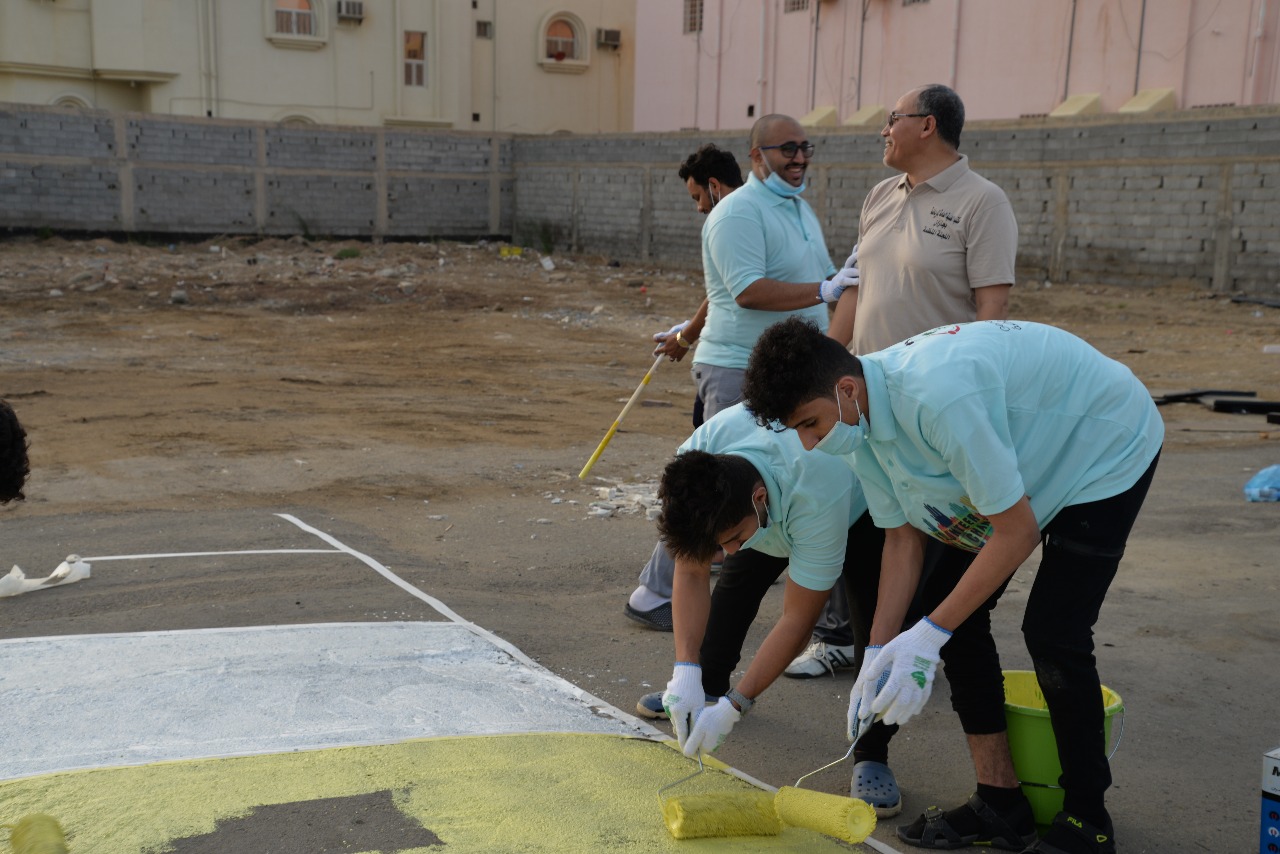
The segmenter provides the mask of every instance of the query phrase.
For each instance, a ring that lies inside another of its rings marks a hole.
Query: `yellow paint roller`
[[[863,800],[798,788],[804,779],[842,762],[852,754],[856,745],[856,739],[844,756],[799,778],[794,787],[785,786],[779,789],[774,799],[775,810],[780,820],[791,826],[802,827],[852,843],[862,843],[876,827],[876,815],[874,809]]]
[[[10,830],[9,839],[13,854],[69,854],[62,829],[57,820],[51,816],[43,814],[33,814],[24,817],[15,824],[7,826]]]
[[[697,777],[705,770],[701,755],[698,756],[699,769],[691,774],[659,789],[658,798],[666,826],[673,837],[680,840],[711,837],[757,836],[778,835],[784,828],[774,808],[773,794],[763,791],[747,793],[735,792],[715,792],[664,798],[664,793]]]
[[[651,367],[647,372],[631,397],[627,402],[579,474],[579,479],[585,479],[587,474],[595,464],[617,431],[623,420],[633,406],[640,398],[645,388],[649,383],[657,367],[667,357],[658,355]]]

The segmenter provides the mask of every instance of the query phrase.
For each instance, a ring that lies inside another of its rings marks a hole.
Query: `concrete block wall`
[[[747,131],[531,137],[407,128],[309,127],[0,104],[0,228],[203,234],[238,233],[424,238],[503,235],[538,249],[567,249],[634,261],[655,260],[699,267],[701,224],[676,169],[702,143],[715,142],[748,167]],[[1019,276],[1029,280],[1143,285],[1182,280],[1222,292],[1280,294],[1280,107],[1185,111],[1154,116],[1102,116],[973,123],[960,140],[975,169],[1005,188],[1020,225]],[[806,196],[820,218],[833,262],[841,263],[857,239],[861,203],[873,185],[891,174],[881,163],[882,140],[875,130],[831,128],[809,132],[818,147]]]
[[[1001,186],[1009,197],[1020,225],[1019,275],[1029,280],[1139,285],[1183,281],[1224,292],[1280,293],[1280,109],[1272,107],[1190,111],[1150,116],[1101,116],[974,123],[962,134],[961,147],[975,169]],[[683,159],[705,141],[727,148],[747,167],[747,135],[744,131],[514,139],[517,201],[514,223],[516,239],[535,244],[532,235],[553,235],[556,246],[615,257],[700,263],[700,222],[675,171]],[[857,239],[861,202],[873,185],[891,174],[881,163],[882,143],[878,131],[814,128],[808,134],[819,148],[809,173],[806,197],[819,216],[834,264],[842,262]],[[638,203],[643,206],[628,217],[616,208]],[[601,169],[614,173],[612,186],[599,176]]]
[[[472,237],[511,234],[515,203],[512,145],[510,137],[436,130],[278,125],[260,122],[210,120],[0,104],[0,228],[187,234],[295,234],[370,237]]]

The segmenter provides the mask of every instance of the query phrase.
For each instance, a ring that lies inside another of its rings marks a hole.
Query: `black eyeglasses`
[[[888,116],[887,125],[888,127],[892,127],[899,119],[910,117],[925,117],[932,114],[926,113],[904,113],[890,112]]]
[[[815,151],[815,145],[809,141],[799,142],[789,141],[778,145],[766,146],[757,146],[761,150],[778,149],[787,159],[794,158],[798,151],[803,153],[806,158],[812,157]]]

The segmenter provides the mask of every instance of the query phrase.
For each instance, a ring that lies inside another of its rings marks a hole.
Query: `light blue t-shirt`
[[[694,354],[694,363],[744,370],[757,339],[768,326],[796,313],[813,321],[824,332],[829,324],[826,303],[816,303],[813,307],[782,312],[744,309],[735,300],[752,283],[764,277],[792,283],[818,282],[830,277],[836,269],[831,262],[818,219],[808,204],[799,197],[785,198],[773,193],[752,173],[746,184],[719,202],[704,223],[702,242],[705,285],[708,298],[707,318]]]
[[[1025,493],[1042,530],[1063,507],[1109,498],[1130,488],[1145,472],[1161,447],[1165,428],[1149,392],[1125,365],[1106,357],[1080,338],[1050,326],[1023,321],[983,321],[938,327],[880,351],[861,356],[870,407],[870,432],[852,459],[876,525],[887,529],[907,523],[946,543],[975,551],[990,537],[989,515],[1010,509]]]
[[[777,432],[760,426],[741,403],[721,411],[698,428],[679,449],[740,456],[750,462],[759,473],[768,493],[768,524],[761,536],[750,544],[752,549],[777,557],[789,558],[789,577],[803,587],[818,591],[830,589],[842,575],[849,527],[868,509],[860,485],[850,468],[823,454],[806,452],[794,431]],[[867,558],[879,562],[879,554]]]

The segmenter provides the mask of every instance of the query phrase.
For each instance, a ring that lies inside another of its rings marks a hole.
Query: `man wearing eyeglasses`
[[[884,141],[883,164],[901,173],[882,181],[866,196],[861,213],[856,259],[861,281],[843,293],[831,322],[831,337],[849,342],[854,355],[878,351],[918,333],[949,323],[1007,319],[1008,294],[1014,280],[1017,245],[1017,223],[1004,191],[969,168],[968,157],[958,152],[965,111],[960,97],[948,87],[936,84],[916,88],[899,98],[880,133]]]
[[[706,316],[694,352],[692,374],[706,419],[739,402],[747,360],[757,338],[769,326],[792,315],[801,315],[826,330],[828,321],[827,303],[837,300],[842,290],[856,280],[856,271],[839,273],[831,262],[818,219],[800,195],[805,188],[806,171],[816,150],[798,121],[789,116],[774,114],[760,118],[750,131],[751,170],[746,184],[718,202],[708,215],[702,234],[703,261],[706,292]],[[624,609],[626,616],[650,628],[671,632],[672,559],[660,545],[655,549]],[[651,701],[649,710],[655,718],[664,714],[659,703]]]

